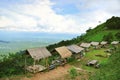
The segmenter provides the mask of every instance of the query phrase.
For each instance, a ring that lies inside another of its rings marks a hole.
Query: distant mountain
[[[0,43],[10,43],[10,41],[8,41],[0,40]]]

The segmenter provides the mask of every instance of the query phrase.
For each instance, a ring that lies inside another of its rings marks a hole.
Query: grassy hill
[[[108,35],[110,33],[114,34],[112,35],[115,36],[116,33],[120,31],[120,30],[112,30],[106,29],[105,24],[104,22],[103,24],[101,24],[95,28],[90,30],[90,32],[89,30],[85,36],[84,36],[86,41],[89,41],[87,42],[92,41],[102,41],[104,36],[104,35]],[[114,38],[114,40],[117,40],[115,37]]]
[[[64,40],[56,44],[50,45],[49,44],[48,48],[51,52],[53,48],[54,49],[56,47],[67,45],[74,44],[80,44],[82,42],[86,42],[97,41],[101,42],[99,41],[105,40],[110,42],[111,41],[116,40],[120,40],[119,36],[120,38],[120,27],[119,29],[120,25],[120,24],[118,25],[118,23],[114,24],[112,30],[111,27],[109,29],[108,25],[108,21],[111,20],[111,23],[115,21],[114,20],[116,21],[116,18],[118,18],[119,23],[120,22],[120,18],[119,17],[113,17],[109,19],[106,21],[107,22],[101,24],[97,26],[93,29],[88,29],[86,32],[86,34],[81,34],[83,35],[77,36],[77,37],[70,40],[68,40],[64,41]],[[110,39],[112,40],[109,41],[109,37],[108,39],[104,39],[104,37],[109,35],[111,32],[112,36]],[[116,26],[116,25],[119,26],[117,30],[114,26]],[[116,37],[116,34],[118,34],[118,37]]]
[[[71,64],[77,67],[80,67],[88,71],[92,71],[96,73],[91,76],[90,75],[90,80],[119,80],[120,78],[120,74],[119,76],[120,70],[120,47],[117,48],[117,49],[110,58],[106,59],[95,57],[95,54],[102,53],[104,55],[107,53],[104,53],[104,49],[102,50],[93,50],[87,53],[87,55],[79,62],[74,62]],[[82,42],[88,42],[95,41],[99,41],[99,42],[104,40],[110,42],[116,40],[120,41],[120,24],[116,22],[120,22],[120,18],[119,17],[115,17],[111,17],[113,18],[107,20],[106,22],[99,25],[95,28],[94,29],[90,29],[86,31],[86,34],[84,34],[73,39],[72,40],[62,41],[57,44],[55,44],[48,46],[48,49],[51,51],[56,47],[67,45],[74,44],[80,44]],[[85,66],[86,62],[90,59],[96,59],[100,61],[101,65],[102,65],[100,69],[98,70],[91,68]],[[117,18],[117,21],[116,20],[116,18]]]
[[[106,54],[105,49],[101,49],[97,50],[91,48],[90,52],[87,52],[85,56],[79,61],[75,60],[73,60],[70,64],[76,67],[82,68],[83,69],[87,71],[93,72],[97,74],[94,75],[94,73],[92,76],[90,75],[90,80],[118,80],[120,79],[120,75],[117,73],[120,73],[120,47],[118,47],[117,50],[115,50],[112,56],[108,58],[98,57],[94,56],[97,54],[102,54],[104,57]],[[118,17],[112,17],[112,18],[108,20],[104,23],[97,26],[96,28],[92,29],[88,29],[86,32],[86,34],[83,34],[77,37],[72,39],[73,40],[68,40],[64,41],[64,40],[58,43],[51,45],[47,46],[48,50],[52,53],[53,49],[60,46],[64,46],[72,44],[79,44],[83,42],[100,41],[105,40],[110,42],[114,40],[120,40],[120,24],[119,26],[120,18]],[[25,57],[24,52],[25,54],[25,51],[21,51],[15,54],[11,54],[8,56],[3,56],[3,60],[0,59],[0,77],[4,77],[14,75],[18,75],[22,74],[24,75],[24,66],[25,60],[24,62]],[[96,69],[91,67],[86,67],[86,65],[85,65],[88,60],[94,60],[92,59],[96,59],[100,61],[101,67],[100,69]],[[27,58],[27,62],[30,66],[33,62],[33,61],[30,57]],[[52,61],[55,56],[53,56],[47,60],[50,61],[48,62]],[[40,64],[45,64],[45,60],[41,60]],[[80,76],[84,76],[84,74],[82,72]],[[90,74],[89,72],[87,73]],[[83,80],[85,79],[80,79]],[[117,18],[117,22],[116,20]],[[66,78],[65,80],[67,80]],[[68,80],[70,80],[69,78]],[[78,78],[77,80],[79,80]]]
[[[113,53],[111,57],[110,56],[106,64],[102,66],[100,70],[97,72],[95,72],[97,73],[90,77],[90,80],[120,80],[120,73],[119,75],[120,71],[120,45],[114,53]]]

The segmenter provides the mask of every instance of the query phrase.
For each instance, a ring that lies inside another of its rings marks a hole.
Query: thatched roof
[[[27,49],[28,52],[33,59],[37,60],[51,56],[51,53],[44,47],[39,47],[41,48],[37,48]]]
[[[68,47],[63,46],[61,47],[55,48],[56,51],[60,54],[61,58],[67,58],[71,56],[73,54],[66,48]]]
[[[103,41],[99,44],[103,45],[107,44],[107,41]]]
[[[94,46],[100,45],[99,44],[99,42],[91,42],[90,44]]]
[[[115,41],[111,42],[111,44],[118,44],[120,42],[118,41]]]
[[[71,45],[66,47],[71,51],[75,53],[78,53],[84,50],[84,48],[82,48],[76,45]]]
[[[89,43],[81,43],[81,45],[80,46],[85,48],[89,48],[91,44]]]

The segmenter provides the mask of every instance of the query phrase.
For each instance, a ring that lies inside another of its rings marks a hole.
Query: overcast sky
[[[33,31],[42,32],[61,33],[83,33],[90,27],[94,28],[95,27],[99,24],[100,24],[99,21],[104,22],[113,16],[119,16],[120,18],[120,0],[0,0],[0,29],[3,30],[23,31]]]

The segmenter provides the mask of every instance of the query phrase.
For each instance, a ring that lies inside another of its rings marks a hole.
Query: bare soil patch
[[[25,77],[20,80],[55,80],[62,77],[67,74],[68,74],[68,71],[71,66],[67,64],[68,65],[57,67],[56,69],[48,71],[49,72],[43,72],[35,74],[33,77],[29,78]]]

